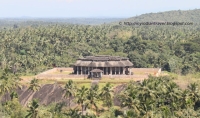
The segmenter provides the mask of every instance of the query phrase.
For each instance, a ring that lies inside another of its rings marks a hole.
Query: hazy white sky
[[[65,18],[76,17],[117,17],[133,17],[133,16],[142,14],[146,13],[167,11],[174,10],[187,10],[191,9],[191,10],[196,8],[199,9],[200,7],[200,0],[0,0],[0,18],[5,17],[22,17],[26,16],[33,17],[61,17]]]

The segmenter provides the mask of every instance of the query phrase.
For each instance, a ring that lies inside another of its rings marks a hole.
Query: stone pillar
[[[123,75],[125,75],[125,68],[121,68],[123,69]]]
[[[90,71],[89,67],[87,68],[88,70],[88,76],[90,72]]]
[[[106,67],[106,75],[108,75],[108,67]]]
[[[76,69],[77,68],[77,76],[79,74],[79,70],[78,69],[79,69],[77,65]]]
[[[81,76],[83,74],[82,65],[81,67]]]
[[[105,76],[105,67],[103,67],[103,73]]]
[[[112,67],[110,67],[110,73],[112,76]]]
[[[91,78],[93,78],[93,73],[91,71]]]
[[[131,75],[131,68],[129,66],[129,75]]]

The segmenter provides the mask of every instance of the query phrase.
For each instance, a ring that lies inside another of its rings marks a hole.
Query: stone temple
[[[116,56],[100,55],[98,56],[85,56],[87,57],[77,59],[76,63],[73,65],[74,73],[74,74],[79,75],[88,75],[88,77],[93,78],[101,78],[103,74],[104,75],[131,75],[131,69],[133,66],[133,65],[129,60],[128,58]]]

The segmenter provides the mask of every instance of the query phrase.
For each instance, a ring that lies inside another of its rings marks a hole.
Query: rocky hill
[[[35,98],[37,98],[39,100],[40,104],[45,105],[47,105],[54,102],[58,103],[59,102],[63,102],[67,103],[68,102],[67,99],[64,98],[63,88],[60,85],[56,84],[45,84],[47,85],[43,85],[38,91],[34,92],[28,89],[28,87],[24,86],[20,89],[17,89],[17,92],[19,97],[20,103],[24,106],[25,106],[29,103],[28,102]],[[3,96],[2,101],[8,100],[10,99],[9,94],[7,94]],[[74,105],[73,102],[72,105]]]
[[[60,85],[56,84],[46,84],[42,86],[41,87],[38,91],[34,92],[28,89],[28,87],[24,86],[20,89],[21,88],[17,89],[17,91],[19,98],[20,103],[24,106],[27,106],[30,101],[35,98],[38,99],[41,105],[49,105],[51,103],[65,103],[63,104],[68,105],[68,99],[64,98],[64,94],[63,89]],[[115,98],[114,100],[114,104],[118,106],[119,105],[120,105],[119,101],[116,96],[119,93],[125,88],[125,85],[120,85],[115,88],[114,89]],[[8,93],[2,97],[2,101],[6,102],[4,101],[10,100],[10,97]],[[71,106],[76,106],[76,104],[72,102],[73,100],[71,102]],[[72,97],[71,99],[73,99]]]

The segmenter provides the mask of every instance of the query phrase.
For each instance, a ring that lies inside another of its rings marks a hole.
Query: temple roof
[[[85,58],[81,58],[77,59],[76,64],[75,62],[74,66],[79,66],[94,67],[120,67],[133,66],[133,65],[129,60],[128,58],[116,56],[100,55],[98,56],[86,56]]]
[[[98,69],[94,69],[89,72],[104,72],[102,70]]]
[[[97,56],[87,56],[84,58],[80,58],[77,60],[91,61],[117,61],[124,60],[128,60],[128,58],[124,57],[115,56],[103,55],[99,55]]]

